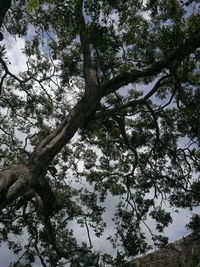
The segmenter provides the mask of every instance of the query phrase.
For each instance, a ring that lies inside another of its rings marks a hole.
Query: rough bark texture
[[[28,167],[24,165],[17,165],[19,166],[15,166],[8,168],[10,169],[5,169],[0,171],[0,208],[4,207],[13,200],[14,200],[20,196],[21,196],[26,192],[30,190],[32,182],[32,176]]]
[[[136,259],[125,266],[126,267],[199,267],[200,265],[200,240],[199,236],[194,235],[190,235],[186,237],[171,244],[170,244],[165,248],[160,250],[141,257],[137,259]]]

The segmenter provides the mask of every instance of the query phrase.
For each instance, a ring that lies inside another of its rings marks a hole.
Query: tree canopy
[[[0,13],[1,39],[6,38],[7,32],[16,38],[23,38],[25,45],[23,52],[26,57],[26,70],[17,74],[12,73],[7,55],[7,47],[2,39],[0,46],[0,219],[0,242],[6,243],[19,256],[19,260],[9,266],[31,266],[37,257],[43,266],[101,266],[106,263],[116,266],[123,265],[128,258],[146,252],[150,247],[146,239],[144,227],[150,232],[155,245],[161,246],[167,244],[167,238],[163,234],[164,228],[170,224],[173,219],[169,210],[165,210],[165,202],[172,208],[192,208],[198,206],[200,201],[200,182],[199,178],[200,162],[200,85],[199,81],[200,37],[200,14],[199,1],[157,0],[131,0],[127,1],[111,0],[16,0],[10,1],[0,0]],[[117,201],[113,216],[116,233],[108,237],[118,252],[115,256],[94,250],[90,234],[91,229],[100,239],[106,228],[104,214],[106,210],[105,201],[113,195]],[[72,223],[86,228],[88,239],[83,242],[77,239],[72,230]],[[11,238],[11,234],[17,236],[24,235],[28,238],[24,244]],[[146,221],[149,216],[155,221],[156,231],[151,230]],[[199,222],[199,218],[197,214],[194,219]]]

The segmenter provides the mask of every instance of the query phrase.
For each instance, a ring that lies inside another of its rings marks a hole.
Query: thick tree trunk
[[[23,165],[17,165],[0,171],[0,210],[7,206],[13,201],[18,200],[16,203],[16,207],[17,209],[26,204],[29,199],[30,201],[33,197],[37,197],[39,196],[42,201],[42,206],[39,208],[43,210],[43,213],[47,212],[50,214],[54,211],[59,208],[58,204],[50,185],[49,186],[49,181],[45,177],[45,173],[41,171],[40,173],[37,172],[38,177],[32,170],[34,169],[33,166]]]
[[[0,207],[1,209],[5,207],[6,205],[20,196],[21,196],[31,188],[32,180],[32,176],[30,170],[27,166],[23,165],[18,165],[16,166],[11,167],[8,169],[4,169],[0,171]]]
[[[69,142],[76,132],[79,127],[95,112],[99,102],[99,98],[97,93],[94,88],[93,94],[88,97],[84,96],[77,104],[59,126],[37,146],[30,156],[29,161],[26,165],[20,165],[5,169],[0,171],[0,210],[17,198],[21,197],[32,189],[34,189],[35,193],[40,196],[43,202],[45,213],[45,207],[52,211],[58,208],[57,202],[47,179],[45,178],[48,167],[51,162],[64,146],[65,144]]]

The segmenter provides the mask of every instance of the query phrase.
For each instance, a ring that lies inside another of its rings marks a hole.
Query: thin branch
[[[133,152],[135,156],[136,162],[138,162],[138,154],[136,148],[133,147],[129,142],[125,127],[124,117],[120,117],[114,116],[113,119],[117,122],[120,132],[127,147]]]
[[[2,65],[7,75],[9,75],[16,80],[21,84],[24,82],[21,80],[16,76],[10,72],[4,60],[0,57],[0,62]]]
[[[19,258],[15,263],[15,266],[17,266],[23,258],[25,255],[26,257],[26,255],[29,251],[31,247],[31,244],[33,240],[33,238],[32,236],[27,246],[27,249],[25,251]]]
[[[46,216],[44,218],[44,223],[52,246],[58,257],[58,258],[62,258],[69,259],[71,254],[72,253],[76,251],[79,252],[83,253],[87,253],[91,251],[89,249],[75,248],[73,249],[75,250],[67,251],[64,248],[59,245],[58,244],[55,230],[51,222],[51,221],[50,217]]]
[[[171,76],[171,75],[168,74],[160,78],[153,87],[151,91],[146,94],[143,98],[133,100],[128,102],[129,103],[122,104],[119,106],[105,111],[101,111],[96,114],[96,118],[103,118],[109,116],[111,116],[117,112],[129,107],[135,106],[141,104],[145,104],[148,99],[156,93],[159,88],[165,84],[166,84],[166,82],[164,83],[163,81]]]
[[[0,97],[2,93],[2,87],[5,77],[6,79],[7,73],[5,72],[1,79],[0,84]]]
[[[145,104],[147,108],[150,112],[153,118],[156,132],[156,136],[155,141],[149,153],[146,161],[148,162],[149,159],[152,154],[152,152],[156,149],[158,142],[159,144],[160,138],[160,131],[158,123],[158,120],[155,112],[148,102],[145,103],[147,104]]]
[[[85,217],[85,224],[87,232],[89,243],[91,249],[93,247],[91,239],[90,234],[89,228],[87,223],[87,219]]]
[[[176,91],[176,89],[173,90],[175,91],[173,91],[169,100],[169,101],[162,106],[161,106],[155,111],[158,111],[165,108],[166,107],[171,104],[172,101],[175,95]]]
[[[150,112],[153,118],[155,126],[156,133],[156,137],[155,146],[157,142],[158,142],[160,138],[160,132],[158,123],[156,114],[155,113],[155,112],[148,102],[145,103],[145,104],[147,108]]]

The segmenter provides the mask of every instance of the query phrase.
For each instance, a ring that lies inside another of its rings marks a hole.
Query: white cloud
[[[5,44],[6,51],[6,55],[10,63],[8,66],[10,72],[11,72],[16,75],[16,74],[27,69],[26,62],[26,56],[22,52],[25,46],[25,40],[22,38],[17,37],[15,38],[11,35],[9,33],[5,33],[4,35],[4,39],[2,43]]]

